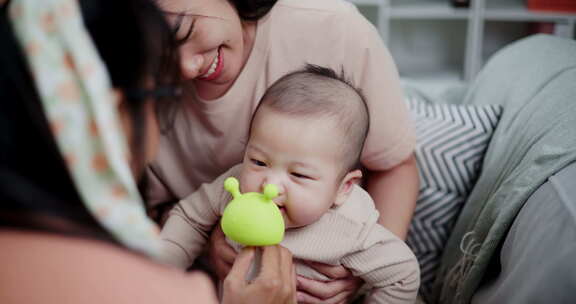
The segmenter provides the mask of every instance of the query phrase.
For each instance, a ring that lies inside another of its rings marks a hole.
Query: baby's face
[[[340,187],[341,159],[341,150],[340,139],[334,123],[326,119],[301,118],[284,114],[265,108],[260,108],[253,122],[251,134],[244,157],[240,183],[243,192],[261,192],[266,184],[274,184],[278,186],[279,194],[274,200],[282,212],[287,229],[311,224],[316,221],[333,205]]]

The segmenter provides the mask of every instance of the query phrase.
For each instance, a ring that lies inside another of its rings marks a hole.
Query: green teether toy
[[[228,204],[224,211],[221,221],[221,226],[226,236],[235,241],[243,245],[250,246],[261,246],[274,245],[280,243],[283,239],[285,227],[282,215],[276,204],[271,200],[278,195],[278,190],[275,185],[269,184],[264,187],[264,193],[252,192],[241,194],[239,188],[239,183],[237,179],[233,177],[225,179],[224,188],[233,195],[232,201]]]

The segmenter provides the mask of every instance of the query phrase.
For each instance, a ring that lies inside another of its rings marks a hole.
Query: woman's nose
[[[204,57],[199,54],[191,54],[183,49],[180,53],[180,64],[183,76],[186,79],[193,79],[199,76],[204,63]]]

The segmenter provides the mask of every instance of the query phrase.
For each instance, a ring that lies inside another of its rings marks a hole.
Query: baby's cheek
[[[317,221],[327,210],[321,206],[319,206],[313,202],[300,204],[296,206],[292,206],[292,207],[289,213],[292,221],[299,226],[309,225]]]
[[[260,188],[257,175],[253,173],[249,172],[249,170],[243,170],[240,175],[240,189],[242,193],[253,192],[260,192]]]

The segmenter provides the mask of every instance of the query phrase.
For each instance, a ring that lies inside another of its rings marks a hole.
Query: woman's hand
[[[220,280],[224,280],[230,271],[231,269],[237,254],[235,250],[226,242],[225,236],[222,230],[220,225],[218,225],[213,231],[211,235],[209,245],[208,252],[210,264],[212,265],[212,269],[216,274]]]
[[[342,266],[332,266],[324,264],[312,262],[306,262],[310,267],[334,280],[325,282],[310,279],[300,276],[297,277],[298,289],[297,295],[298,303],[305,304],[313,304],[322,303],[331,304],[348,303],[357,292],[364,282],[361,279],[353,276],[351,272]]]
[[[292,254],[284,247],[277,245],[262,247],[262,264],[258,276],[250,282],[246,281],[246,275],[249,269],[255,253],[255,248],[245,248],[237,257],[229,274],[224,281],[223,286],[223,304],[242,304],[246,303],[255,304],[292,304],[296,303],[296,283],[295,268],[293,264]]]

